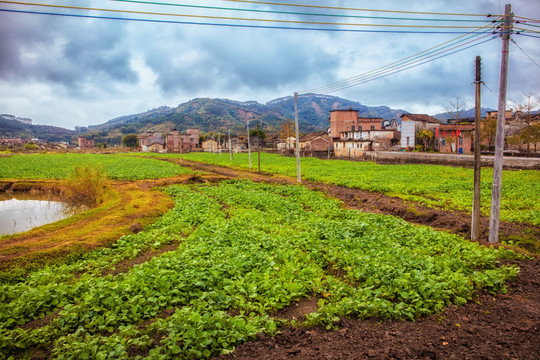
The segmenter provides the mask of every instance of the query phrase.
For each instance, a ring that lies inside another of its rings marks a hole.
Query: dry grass
[[[103,166],[99,165],[83,165],[74,165],[72,172],[65,180],[61,192],[61,199],[65,202],[75,206],[85,206],[91,208],[95,207],[102,203],[109,184],[109,180],[107,175]]]

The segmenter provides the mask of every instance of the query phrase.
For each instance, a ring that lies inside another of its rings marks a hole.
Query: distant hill
[[[23,119],[27,122],[22,122],[12,115],[2,114],[0,117],[0,137],[5,137],[14,138],[18,137],[27,138],[38,138],[46,140],[50,142],[71,141],[72,137],[76,134],[75,131],[58,127],[45,125],[34,125],[30,124],[31,120],[29,119]]]
[[[182,104],[175,108],[164,106],[138,114],[122,116],[108,121],[103,124],[88,127],[88,132],[107,132],[111,136],[120,136],[127,133],[141,133],[150,129],[157,131],[170,131],[174,126],[181,131],[191,127],[199,128],[203,132],[227,132],[230,128],[233,133],[241,131],[246,127],[246,120],[252,120],[253,125],[260,119],[263,123],[263,127],[268,130],[277,130],[285,119],[294,119],[294,100],[292,96],[273,100],[263,105],[254,101],[242,102],[226,99],[197,98]],[[330,110],[352,108],[359,111],[359,115],[365,117],[379,117],[387,119],[397,118],[407,111],[401,110],[393,110],[386,106],[372,107],[365,106],[358,102],[332,96],[310,94],[299,97],[298,102],[299,121],[301,132],[308,132],[326,129],[329,125],[328,120]]]
[[[449,119],[453,119],[454,117],[451,113],[447,112],[446,113],[436,114],[438,115],[433,115],[433,117],[445,123],[448,122]],[[471,109],[461,112],[460,117],[461,118],[474,118],[475,116],[475,108],[471,108]],[[482,118],[487,116],[487,112],[490,111],[496,111],[496,109],[486,108],[481,108],[481,116]]]

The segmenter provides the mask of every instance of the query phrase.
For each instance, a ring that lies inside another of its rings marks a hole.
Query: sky
[[[33,123],[70,128],[100,124],[119,116],[143,112],[163,105],[173,107],[195,98],[223,98],[264,103],[297,92],[301,93],[368,72],[461,36],[457,34],[378,33],[293,30],[125,21],[43,15],[0,11],[0,113],[33,119]],[[369,106],[386,106],[415,113],[435,114],[445,112],[458,99],[469,108],[474,106],[474,60],[481,55],[483,72],[482,107],[497,108],[502,40],[494,35],[485,37],[487,42],[401,72],[337,91],[324,93],[356,101]],[[392,23],[375,19],[311,16],[293,14],[228,11],[105,0],[36,0],[32,3],[191,15],[302,21],[364,23]],[[273,0],[278,3],[405,11],[439,12],[463,14],[503,14],[505,2],[497,0],[414,0],[408,1],[374,0]],[[536,37],[514,34],[510,46],[508,92],[509,106],[524,102],[526,95],[540,96],[540,22],[529,22],[524,28],[537,31],[527,33]],[[290,12],[306,12],[326,14],[433,18],[438,16],[428,15],[296,7],[223,0],[154,0],[162,3]],[[275,23],[173,16],[148,15],[17,5],[0,1],[0,9],[181,21],[299,27],[326,27],[318,24]],[[540,1],[518,0],[511,3],[514,15],[540,20]],[[393,21],[400,24],[436,24],[422,21]],[[488,19],[483,17],[462,15],[449,18],[466,19]],[[406,30],[399,27],[370,27],[379,30]],[[430,29],[440,31],[463,31],[463,29]],[[457,26],[472,26],[468,21]],[[474,23],[478,28],[486,23]]]

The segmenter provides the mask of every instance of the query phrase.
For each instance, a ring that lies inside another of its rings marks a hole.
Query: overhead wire
[[[321,93],[326,94],[333,93],[344,89],[356,86],[372,81],[382,78],[414,68],[419,66],[442,58],[465,50],[482,44],[490,41],[496,38],[496,36],[492,36],[492,37],[486,40],[464,47],[456,48],[456,50],[446,54],[443,54],[434,58],[430,59],[432,57],[441,54],[441,53],[427,57],[423,61],[418,63],[418,61],[387,70],[379,74],[375,74],[358,80],[352,83],[345,84],[342,86],[335,88],[326,89]]]
[[[357,8],[343,7],[331,6],[319,5],[305,4],[281,3],[266,1],[240,0],[223,0],[223,1],[243,3],[257,4],[278,6],[297,7],[314,8],[336,10],[359,11],[381,12],[390,13],[420,14],[425,15],[434,15],[457,16],[501,16],[503,15],[484,14],[472,13],[474,14],[460,13],[429,12],[416,11],[394,10],[367,9],[363,8]]]
[[[479,40],[479,39],[472,40],[464,44],[458,45],[457,44],[478,36],[485,35],[481,38],[491,35],[491,31],[484,27],[477,29],[477,31],[482,31],[469,36],[463,35],[453,39],[444,42],[435,46],[386,65],[362,74],[343,80],[316,88],[304,91],[302,92],[312,92],[325,91],[329,89],[338,88],[343,85],[347,85],[355,82],[373,74],[377,74],[381,72],[387,71],[392,68],[409,64],[415,60],[420,62],[423,57],[426,57],[434,52],[449,51],[457,47]],[[447,48],[449,50],[443,50]],[[430,56],[436,56],[436,54]]]
[[[102,8],[96,8],[80,6],[36,3],[18,1],[0,0],[1,3],[16,5],[40,7],[46,7],[58,9],[63,9],[93,11],[108,12],[126,14],[144,15],[165,16],[204,19],[234,21],[264,22],[286,24],[315,25],[338,26],[367,27],[373,27],[377,28],[381,27],[402,28],[415,28],[454,29],[471,29],[478,26],[444,25],[417,25],[395,24],[380,24],[358,23],[329,22],[319,21],[292,20],[280,19],[244,18],[223,16],[188,14],[168,13],[148,11],[114,9]]]
[[[536,66],[540,68],[540,65],[533,60],[517,43],[514,39],[510,39],[512,43],[513,43],[528,57]]]
[[[354,18],[358,18],[380,20],[420,21],[425,21],[436,22],[440,21],[445,22],[492,22],[492,20],[476,19],[454,19],[432,18],[413,18],[378,16],[357,15],[347,14],[321,13],[314,13],[290,11],[274,10],[237,8],[210,6],[172,3],[155,1],[133,0],[109,0],[115,2],[130,3],[163,6],[178,7],[204,9],[244,12],[265,13],[276,14],[325,17]]]
[[[63,13],[39,11],[8,9],[0,9],[1,12],[41,15],[94,19],[141,22],[150,23],[173,24],[187,25],[206,26],[243,28],[262,29],[285,30],[315,31],[334,32],[369,33],[394,34],[467,34],[472,33],[469,31],[438,31],[416,30],[389,30],[367,29],[353,29],[331,28],[309,27],[279,26],[246,24],[226,23],[204,22],[184,21],[160,19],[137,18],[91,15],[83,14]]]

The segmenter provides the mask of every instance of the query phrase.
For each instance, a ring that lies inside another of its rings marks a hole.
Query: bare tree
[[[451,100],[449,101],[449,105],[445,107],[445,108],[447,112],[451,117],[452,121],[457,124],[458,124],[460,119],[464,118],[464,114],[467,110],[468,102],[466,99],[462,99],[460,96],[456,96]]]
[[[526,143],[527,152],[527,156],[531,155],[530,154],[530,146],[531,142],[535,142],[535,129],[534,127],[535,123],[534,119],[538,117],[535,110],[540,104],[540,100],[531,94],[526,92],[525,96],[525,100],[522,104],[514,102],[513,111],[514,109],[516,121],[519,121],[521,128],[519,134],[519,139]]]

